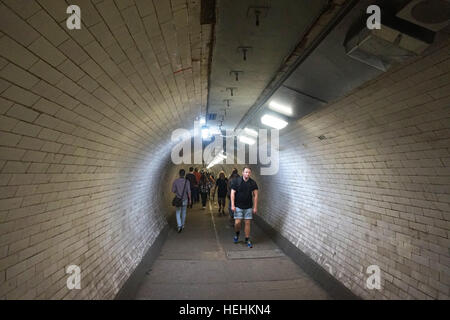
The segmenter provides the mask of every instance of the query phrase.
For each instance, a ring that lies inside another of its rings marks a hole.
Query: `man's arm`
[[[187,187],[188,203],[189,205],[191,202],[191,194],[190,183],[188,180]]]
[[[176,187],[175,182],[174,180],[172,187],[172,192],[175,193],[176,193]]]
[[[255,214],[257,213],[257,209],[258,195],[258,190],[256,189],[257,190],[253,190],[253,202],[254,204],[253,209],[253,213]]]
[[[231,202],[231,207],[232,211],[235,211],[235,196],[236,190],[232,189],[231,190],[230,196]]]

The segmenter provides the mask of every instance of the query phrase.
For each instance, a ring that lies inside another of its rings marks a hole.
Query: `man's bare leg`
[[[247,220],[245,220],[245,236],[246,238],[250,238],[251,222],[251,220],[249,219]]]
[[[235,219],[235,232],[240,232],[241,228],[241,219]]]

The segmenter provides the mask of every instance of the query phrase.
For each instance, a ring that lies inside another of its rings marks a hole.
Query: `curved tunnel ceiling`
[[[211,25],[201,25],[199,17],[201,9],[199,1],[98,1],[94,2],[82,0],[75,3],[81,10],[81,30],[69,30],[66,24],[68,3],[51,1],[25,1],[5,0],[0,5],[0,54],[1,75],[0,88],[5,106],[2,110],[6,116],[16,119],[10,124],[17,134],[24,134],[36,139],[42,133],[39,126],[52,131],[44,137],[58,139],[60,133],[70,136],[63,141],[71,142],[72,148],[83,148],[76,153],[87,154],[103,145],[111,161],[123,161],[131,156],[145,162],[151,151],[167,148],[172,132],[175,128],[192,128],[194,118],[205,112],[206,105],[209,44],[211,37]],[[35,130],[19,130],[17,120],[24,126],[31,124],[35,126]],[[27,116],[21,115],[24,108],[30,109]],[[60,150],[55,146],[47,149],[55,152]],[[171,154],[168,148],[163,154]]]
[[[82,107],[101,101],[102,107],[96,104],[95,111],[108,115],[114,113],[106,109],[127,110],[136,117],[130,120],[143,131],[167,136],[173,127],[185,125],[201,113],[206,94],[207,61],[209,53],[207,44],[210,40],[210,25],[201,25],[198,17],[200,13],[200,3],[195,1],[172,3],[165,1],[138,1],[134,2],[124,1],[78,1],[82,14],[82,30],[68,30],[66,26],[66,3],[50,1],[7,1],[1,5],[2,13],[1,29],[4,34],[1,48],[12,52],[5,56],[13,60],[19,68],[28,69],[36,78],[31,78],[26,89],[37,91],[46,85],[56,85],[55,97],[63,93],[80,102],[71,101],[70,109],[85,114]],[[21,45],[28,48],[27,52],[10,51]],[[52,93],[47,93],[47,98],[53,98]],[[117,110],[113,117],[120,118]]]
[[[211,68],[208,103],[208,112],[217,114],[216,119],[208,122],[209,126],[214,127],[221,125],[221,129],[234,129],[248,110],[254,103],[291,53],[306,31],[323,9],[328,1],[303,1],[293,0],[271,1],[261,1],[256,4],[252,1],[234,1],[217,1],[217,21],[215,26],[214,45]]]

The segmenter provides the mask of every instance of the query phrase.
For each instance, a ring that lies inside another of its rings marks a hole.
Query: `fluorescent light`
[[[201,133],[202,139],[209,139],[210,137],[210,132],[208,127],[204,126],[203,128],[202,126]]]
[[[258,133],[257,131],[246,127],[244,130],[247,134],[254,137],[258,137]]]
[[[200,120],[200,125],[202,125],[206,124],[206,119],[204,117],[200,117],[199,122]]]
[[[240,137],[239,135],[239,140],[244,143],[251,145],[253,145],[256,141],[252,138],[245,136],[241,135]]]
[[[271,101],[269,104],[269,108],[277,112],[281,113],[285,115],[290,116],[293,114],[293,111],[291,107],[289,106],[283,105],[274,101]]]
[[[277,117],[271,115],[265,114],[265,115],[261,117],[261,122],[266,125],[277,129],[281,129],[287,126],[288,124],[289,123]]]

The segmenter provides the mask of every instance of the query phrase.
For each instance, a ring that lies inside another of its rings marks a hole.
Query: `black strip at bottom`
[[[330,274],[322,267],[317,263],[296,247],[260,217],[258,216],[254,216],[254,220],[258,225],[284,252],[288,256],[310,276],[333,298],[339,300],[360,300],[361,298],[356,295]]]

